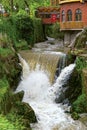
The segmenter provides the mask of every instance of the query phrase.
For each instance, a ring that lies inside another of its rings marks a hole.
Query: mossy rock
[[[79,120],[84,124],[85,124],[86,127],[87,125],[87,114],[85,113],[83,114],[81,114]]]
[[[66,91],[65,92],[65,98],[67,99],[68,98],[71,104],[72,103],[73,103],[82,92],[82,86],[81,77],[78,73],[76,69],[74,69],[73,73],[71,75],[70,79],[68,81],[67,85],[68,87]]]
[[[73,112],[71,115],[71,117],[75,120],[77,120],[81,117],[77,114],[79,113]]]
[[[23,119],[25,119],[29,120],[30,123],[33,123],[37,121],[36,118],[35,113],[29,104],[24,102],[18,102],[18,100],[15,104],[15,106],[17,114],[23,117]]]
[[[76,37],[75,44],[75,48],[81,48],[81,49],[86,47],[87,35],[87,28],[83,28],[85,29],[81,31],[83,32],[80,32],[78,36]]]
[[[14,102],[18,101],[22,101],[24,95],[24,91],[19,91],[21,92],[14,93],[13,96],[13,100]]]
[[[6,77],[9,83],[10,88],[12,89],[16,89],[17,86],[19,82],[22,68],[21,67],[19,64],[19,60],[18,57],[12,50],[8,49],[1,49],[0,56],[0,79],[2,79],[2,77]]]

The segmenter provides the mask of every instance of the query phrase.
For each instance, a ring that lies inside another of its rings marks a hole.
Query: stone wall
[[[65,46],[66,46],[72,43],[76,36],[80,31],[65,31],[64,38],[64,42]]]

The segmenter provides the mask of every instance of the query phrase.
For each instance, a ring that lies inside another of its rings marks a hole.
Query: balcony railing
[[[81,21],[71,21],[67,22],[60,22],[60,29],[63,30],[82,30],[84,27],[84,23]]]
[[[79,2],[77,1],[82,2],[82,0],[81,0],[59,0],[59,4],[67,3],[74,2]]]

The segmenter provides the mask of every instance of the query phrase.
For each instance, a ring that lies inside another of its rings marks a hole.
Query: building
[[[60,30],[65,32],[64,40],[65,44],[70,44],[74,38],[83,28],[87,27],[87,14],[86,16],[87,10],[87,0],[50,0],[50,7],[38,7],[37,11],[38,17],[40,17],[42,19],[42,23],[45,24],[52,24],[56,22],[60,22]]]
[[[86,14],[87,10],[87,2],[82,0],[59,0],[59,3],[61,7],[60,10],[60,15],[61,13],[60,18],[60,24],[61,30],[81,30],[85,27],[87,26],[87,18]]]
[[[56,22],[59,22],[60,20],[60,15],[59,17],[60,13],[60,8],[59,7],[55,7],[52,6],[48,7],[38,7],[35,13],[35,16],[42,19],[42,24],[52,24]]]
[[[65,36],[64,40],[66,44],[67,42],[67,44],[71,42],[72,42],[72,41],[78,32],[80,32],[83,28],[87,27],[87,14],[86,16],[87,10],[87,0],[58,0],[60,1],[56,0],[51,0],[50,2],[52,7],[53,4],[53,6],[58,4],[59,2],[60,8],[60,29],[61,31],[65,31]]]

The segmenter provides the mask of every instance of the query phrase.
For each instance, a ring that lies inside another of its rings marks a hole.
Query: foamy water
[[[25,71],[22,76],[22,80],[17,88],[16,92],[23,90],[25,91],[23,101],[29,103],[35,112],[38,122],[38,123],[31,124],[32,130],[83,130],[81,129],[86,130],[85,126],[80,123],[81,122],[76,122],[68,115],[64,113],[64,107],[60,104],[56,104],[54,100],[55,100],[56,96],[56,91],[57,93],[57,94],[61,92],[60,90],[62,89],[62,85],[67,81],[75,66],[75,64],[72,64],[67,67],[64,68],[59,76],[56,80],[54,84],[52,85],[50,84],[48,75],[47,74],[44,70],[40,70],[39,68],[39,64],[34,71],[30,71],[29,66],[27,67],[26,63],[27,64],[24,59],[21,59],[21,60],[23,64],[23,70]]]

